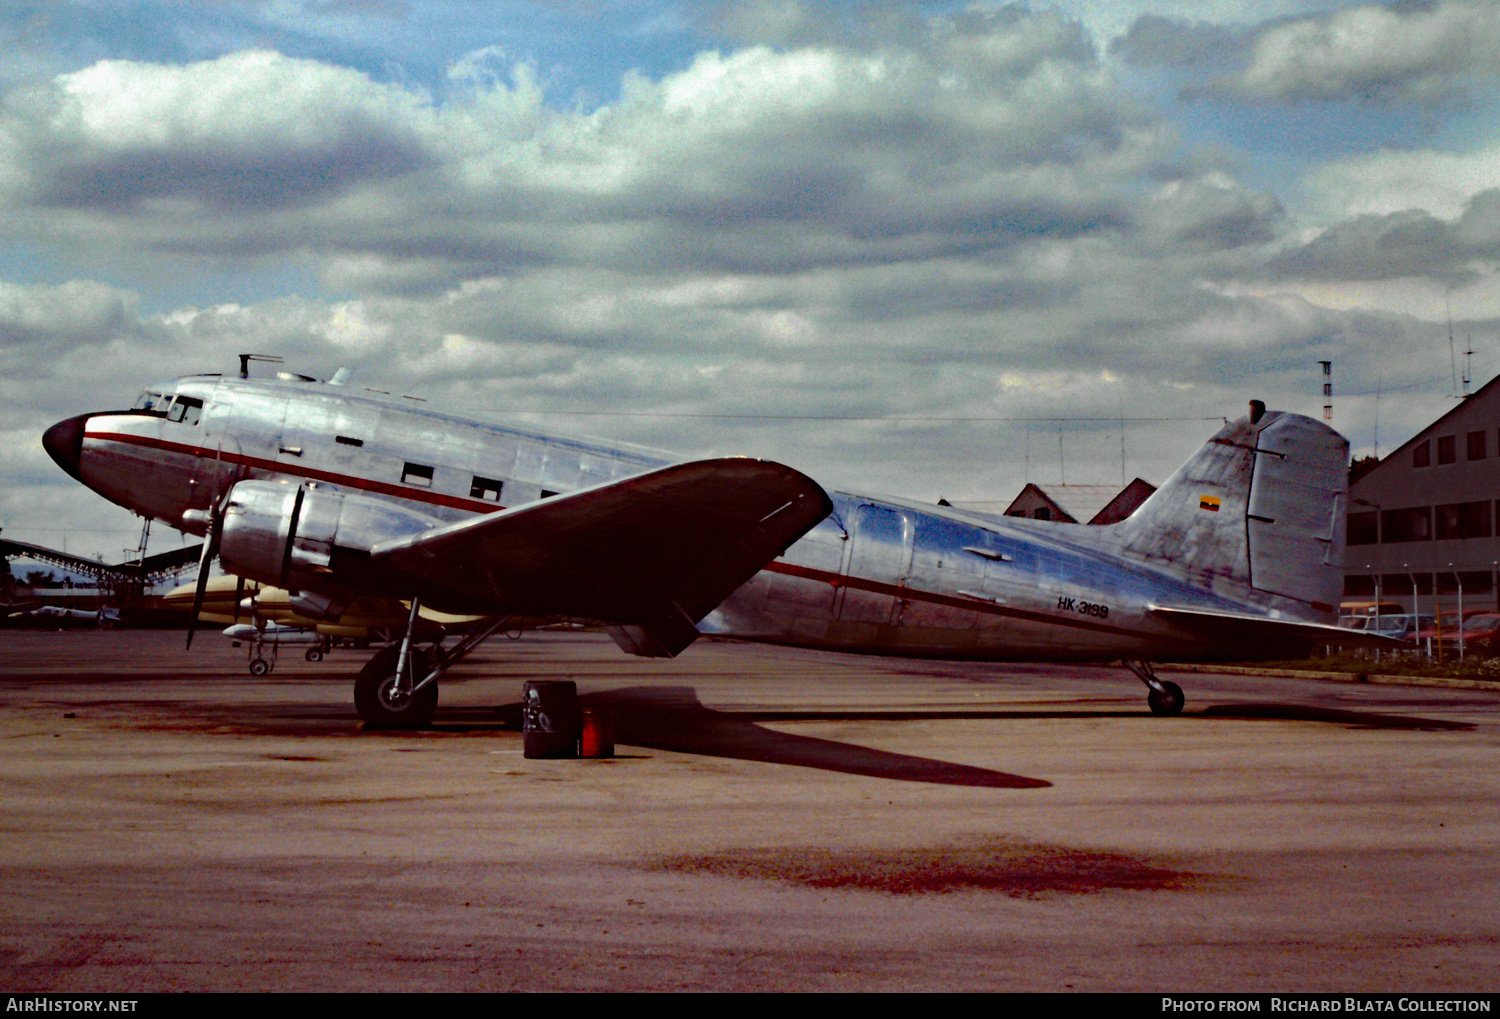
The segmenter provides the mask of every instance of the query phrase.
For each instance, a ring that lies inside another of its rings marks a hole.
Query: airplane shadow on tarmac
[[[1173,718],[1149,720],[1141,709],[1023,708],[977,710],[950,707],[906,710],[784,709],[715,710],[704,705],[690,686],[642,686],[588,693],[579,696],[580,706],[607,709],[613,721],[613,741],[622,746],[813,768],[894,780],[988,788],[1038,789],[1052,786],[1045,780],[978,767],[900,754],[842,742],[767,729],[765,722],[802,722],[1004,721],[1103,718],[1146,721],[1161,725],[1286,722],[1340,725],[1348,728],[1420,731],[1472,731],[1472,724],[1421,717],[1280,702],[1217,703]],[[220,726],[286,735],[345,729],[346,708],[308,712],[285,703],[260,706],[257,725],[241,709],[232,720],[213,716]],[[440,708],[427,733],[481,736],[487,731],[521,729],[521,704],[517,701],[491,708],[472,706]],[[364,735],[398,739],[422,735],[417,732],[391,731]],[[172,726],[181,729],[183,718],[178,715]]]
[[[682,686],[626,688],[580,695],[580,707],[606,709],[612,718],[614,742],[625,746],[814,768],[895,780],[978,787],[1032,789],[1051,787],[1045,780],[966,765],[877,750],[848,743],[780,732],[765,727],[764,723],[807,721],[823,722],[1048,719],[1098,717],[1141,718],[1140,710],[1058,710],[1036,709],[975,711],[946,709],[889,711],[760,709],[733,711],[714,710],[702,704],[693,687]],[[1472,725],[1427,718],[1270,702],[1212,705],[1181,717],[1181,721],[1288,721],[1332,724],[1361,729],[1397,729],[1413,731],[1468,731]],[[434,729],[473,729],[484,725],[463,710],[446,714],[440,709]],[[520,703],[516,702],[495,709],[506,727],[520,729]],[[1161,719],[1159,724],[1172,724],[1177,720]]]
[[[606,710],[611,718],[615,743],[622,745],[706,756],[806,767],[894,780],[975,787],[1036,789],[1052,786],[1044,780],[973,766],[894,753],[841,742],[778,732],[759,723],[776,720],[846,721],[887,718],[885,713],[837,712],[718,711],[704,706],[691,686],[637,687],[580,695],[580,707]],[[501,706],[498,713],[512,726],[519,728],[520,703]],[[441,709],[434,729],[448,728]],[[902,718],[928,718],[926,712],[907,712]]]

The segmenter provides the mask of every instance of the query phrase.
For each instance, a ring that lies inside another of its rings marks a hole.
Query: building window
[[[1407,509],[1382,511],[1380,525],[1383,543],[1398,543],[1430,540],[1432,536],[1432,516],[1430,507],[1416,507]]]
[[[1487,433],[1483,431],[1468,432],[1466,438],[1466,451],[1467,459],[1471,461],[1485,459],[1487,455]]]
[[[1456,459],[1456,436],[1440,436],[1437,440],[1437,461],[1440,466],[1454,463]]]
[[[1491,505],[1488,500],[1436,506],[1436,538],[1442,540],[1491,537],[1492,533]]]
[[[1431,595],[1433,590],[1431,572],[1414,573],[1386,574],[1382,576],[1382,592],[1385,597],[1410,595],[1414,593],[1418,595]]]
[[[1051,520],[1051,511],[1049,507],[1040,507],[1034,510],[1033,518],[1039,520]]]
[[[403,483],[419,487],[429,488],[433,485],[434,467],[407,462],[404,467],[401,479]]]
[[[1465,592],[1477,594],[1490,592],[1493,587],[1493,581],[1492,572],[1488,570],[1480,571],[1463,571],[1458,574]]]
[[[476,499],[492,502],[500,503],[503,487],[503,481],[474,476],[471,484],[470,497]]]
[[[1351,546],[1358,545],[1372,545],[1378,543],[1377,520],[1377,515],[1375,511],[1349,513],[1347,519],[1347,544]]]
[[[1413,448],[1412,455],[1412,464],[1413,468],[1424,468],[1429,467],[1431,463],[1429,442],[1424,440]]]

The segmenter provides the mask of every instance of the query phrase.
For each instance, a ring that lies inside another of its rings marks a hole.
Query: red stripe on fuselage
[[[85,438],[125,443],[185,455],[212,462],[230,464],[265,470],[427,504],[481,513],[492,513],[505,508],[497,503],[448,495],[402,485],[335,473],[296,464],[233,453],[213,451],[197,446],[149,437],[120,433],[88,433]]]
[[[334,484],[347,488],[433,505],[479,513],[493,513],[506,508],[496,503],[460,497],[278,461],[221,451],[211,451],[202,447],[131,433],[86,433],[86,439],[125,443],[220,463],[226,463]],[[1130,637],[1142,636],[1138,632],[1085,619],[1005,607],[983,600],[924,591],[773,560],[764,567],[766,571],[813,581],[835,587],[843,587],[978,612],[987,615],[1055,625],[1062,627]]]
[[[1131,637],[1142,636],[1139,632],[1086,619],[1063,616],[1001,606],[983,600],[920,590],[801,566],[776,560],[765,566],[766,571],[823,583],[836,587],[844,587],[911,600],[974,611],[994,616],[1055,625],[1070,628]]]

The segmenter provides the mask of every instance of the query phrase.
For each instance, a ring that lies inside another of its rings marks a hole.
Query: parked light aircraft
[[[228,575],[179,586],[167,592],[162,599],[166,607],[197,612],[196,622],[236,624],[243,622],[258,625],[277,623],[308,630],[330,638],[364,641],[398,639],[408,620],[409,606],[386,599],[360,597],[347,604],[336,618],[311,618],[298,613],[293,605],[295,592]],[[483,616],[442,613],[425,606],[419,609],[419,626],[425,636],[440,637],[447,632],[471,628],[484,620]]]
[[[67,626],[96,626],[100,628],[118,626],[121,622],[119,610],[114,608],[88,609],[75,609],[50,605],[44,605],[37,608],[10,613],[7,618],[12,625],[28,625],[61,629]]]
[[[240,623],[224,628],[223,635],[231,640],[233,647],[247,646],[247,667],[252,676],[264,676],[272,671],[279,656],[279,649],[284,646],[306,646],[305,659],[310,662],[319,662],[331,648],[331,638],[320,635],[315,630],[278,623],[265,623],[259,626],[247,623]]]
[[[1370,639],[1333,625],[1341,589],[1348,444],[1320,422],[1252,403],[1249,417],[1227,424],[1129,518],[1111,526],[1085,526],[999,517],[889,498],[825,491],[807,476],[777,463],[736,457],[680,462],[634,449],[484,423],[405,399],[351,388],[343,369],[327,382],[287,373],[252,379],[244,354],[238,377],[186,376],[147,388],[133,409],[79,415],[48,428],[43,446],[67,473],[120,506],[206,537],[197,598],[201,604],[213,555],[233,574],[287,590],[292,609],[310,619],[336,621],[359,599],[376,599],[407,616],[401,641],[376,653],[355,681],[354,704],[371,727],[418,727],[431,720],[442,674],[517,615],[599,621],[624,652],[674,657],[703,633],[842,651],[952,659],[1123,662],[1146,684],[1153,713],[1177,714],[1185,702],[1180,686],[1159,679],[1147,662],[1304,655],[1309,647]],[[421,606],[486,618],[453,649],[422,648],[413,635]]]
[[[248,668],[252,675],[262,676],[273,670],[281,645],[306,645],[305,659],[311,662],[321,661],[334,646],[369,647],[372,642],[389,642],[402,636],[410,608],[398,602],[356,598],[335,621],[305,618],[292,608],[292,592],[232,576],[216,576],[203,583],[184,584],[167,592],[161,600],[170,608],[196,612],[196,622],[231,624],[222,632],[235,646],[248,645]],[[445,614],[423,606],[419,611],[415,636],[419,641],[440,643],[451,632],[465,632],[484,622],[483,616]],[[507,635],[518,639],[521,630],[536,625],[532,620],[512,621]]]

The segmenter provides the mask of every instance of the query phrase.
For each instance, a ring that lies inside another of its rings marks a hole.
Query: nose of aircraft
[[[82,481],[80,463],[86,421],[92,415],[84,414],[57,423],[47,429],[43,436],[42,441],[45,449],[58,465],[75,480]]]

